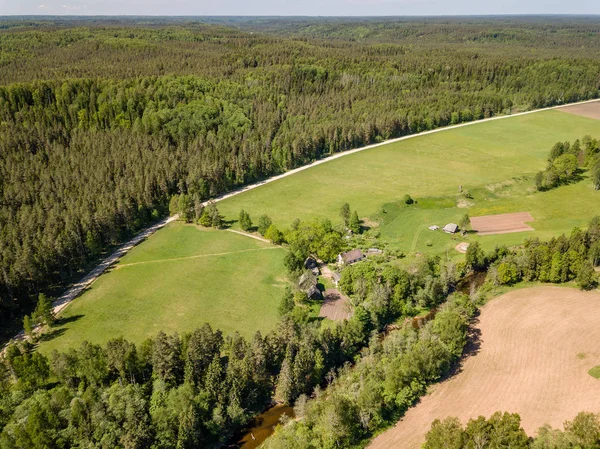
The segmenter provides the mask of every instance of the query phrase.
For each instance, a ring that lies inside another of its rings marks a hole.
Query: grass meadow
[[[382,239],[392,247],[401,249],[407,253],[418,252],[426,254],[435,254],[446,253],[450,256],[457,254],[454,249],[457,244],[463,241],[470,242],[479,241],[484,249],[491,250],[497,245],[517,245],[529,238],[547,239],[564,233],[568,235],[575,226],[585,227],[593,216],[600,214],[600,192],[594,191],[590,181],[585,178],[578,183],[543,192],[534,192],[532,178],[519,178],[497,185],[490,185],[470,191],[473,198],[467,199],[457,194],[444,197],[416,199],[416,204],[407,206],[400,202],[386,203],[375,217],[380,224],[379,229]],[[427,230],[428,226],[434,224],[442,226],[449,222],[458,223],[463,215],[477,216],[515,212],[529,211],[535,220],[531,224],[535,231],[482,236],[472,233],[465,235],[449,235],[442,232]]]
[[[277,309],[285,288],[284,249],[226,231],[207,230],[196,226],[172,223],[132,250],[109,272],[103,275],[80,297],[75,300],[60,316],[64,324],[55,328],[40,345],[40,351],[47,353],[55,349],[61,350],[78,345],[85,340],[96,343],[104,343],[111,338],[123,336],[129,340],[138,343],[162,330],[168,333],[190,331],[206,322],[227,334],[236,331],[249,338],[258,330],[265,332],[273,328],[279,319]]]
[[[541,193],[533,191],[535,173],[544,168],[552,145],[558,141],[573,141],[587,134],[600,138],[600,121],[555,110],[485,122],[402,141],[346,156],[317,166],[220,202],[219,209],[228,219],[235,219],[242,207],[255,219],[263,213],[269,214],[277,226],[286,227],[296,218],[326,217],[339,222],[338,212],[343,202],[349,202],[352,208],[358,210],[360,217],[368,217],[380,222],[381,237],[392,246],[408,252],[437,253],[450,252],[463,238],[427,230],[427,225],[457,222],[466,212],[472,216],[511,212],[528,211],[533,215],[535,232],[508,234],[481,237],[467,236],[467,241],[479,239],[484,247],[491,248],[498,244],[518,244],[531,235],[545,238],[569,231],[575,226],[585,226],[590,218],[600,212],[600,193],[593,190],[589,181],[584,180],[576,184]],[[406,192],[418,201],[416,205],[406,208],[398,203]],[[467,199],[457,194],[460,185],[472,194],[473,199]]]

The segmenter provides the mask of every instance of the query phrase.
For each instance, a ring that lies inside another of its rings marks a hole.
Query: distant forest
[[[213,18],[183,19],[137,18],[127,20],[14,18],[0,20],[0,338],[7,338],[19,326],[21,317],[33,309],[40,293],[55,295],[107,250],[167,213],[170,196],[185,192],[197,201],[343,150],[433,128],[513,112],[596,98],[600,87],[600,19],[583,17],[408,19],[333,19]]]

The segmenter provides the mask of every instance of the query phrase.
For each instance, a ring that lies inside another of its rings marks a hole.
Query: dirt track
[[[473,230],[477,231],[478,235],[484,235],[503,234],[516,232],[533,231],[534,229],[525,223],[529,222],[533,222],[534,219],[529,212],[520,212],[518,213],[511,213],[495,215],[491,215],[475,217],[471,217],[471,223]]]
[[[572,114],[586,117],[596,119],[600,119],[600,102],[592,102],[594,103],[580,104],[570,105],[558,108],[558,110]]]
[[[521,415],[523,428],[532,436],[545,422],[561,429],[564,421],[572,419],[581,411],[600,412],[600,381],[590,376],[586,371],[600,363],[600,294],[559,287],[537,287],[510,292],[494,300],[484,307],[474,329],[479,338],[471,355],[466,356],[459,372],[448,380],[432,388],[432,392],[408,412],[396,426],[376,438],[369,447],[373,449],[419,449],[433,419],[456,415],[463,423],[480,415],[488,417],[497,410],[515,412]]]

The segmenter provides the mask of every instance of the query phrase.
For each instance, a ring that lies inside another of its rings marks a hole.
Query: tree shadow
[[[446,374],[440,378],[440,382],[446,381],[452,377],[461,373],[465,362],[471,357],[475,356],[480,352],[482,341],[482,336],[481,331],[477,326],[479,323],[479,311],[477,311],[470,323],[467,332],[467,340],[460,358]]]
[[[227,220],[223,219],[222,222],[222,228],[224,229],[228,229],[232,227],[233,225],[234,224],[238,222],[239,221],[234,219],[230,220]]]
[[[63,335],[67,330],[69,328],[64,328],[54,329],[52,331],[46,332],[40,335],[39,338],[39,342],[47,342],[52,340],[58,337]]]
[[[55,326],[62,326],[69,323],[74,322],[78,320],[83,317],[85,316],[81,314],[77,315],[73,315],[73,316],[57,318],[54,322]]]

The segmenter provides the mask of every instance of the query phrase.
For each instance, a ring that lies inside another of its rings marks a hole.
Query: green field
[[[407,252],[417,251],[432,254],[448,251],[452,254],[457,243],[464,241],[468,242],[479,241],[485,249],[489,250],[500,244],[512,246],[522,243],[524,239],[537,237],[541,239],[547,239],[562,233],[569,234],[575,226],[585,227],[591,218],[600,213],[600,192],[594,191],[590,181],[585,178],[578,183],[543,192],[532,192],[533,181],[529,178],[506,182],[503,187],[493,190],[495,186],[480,188],[470,191],[473,198],[468,200],[470,207],[457,207],[458,202],[466,199],[456,194],[441,198],[418,198],[415,205],[407,206],[398,202],[385,204],[382,208],[385,212],[381,212],[375,215],[380,224],[381,239],[393,246]],[[507,234],[480,236],[474,234],[451,236],[440,231],[432,232],[426,228],[432,224],[443,225],[449,222],[458,222],[465,213],[475,216],[516,212],[529,211],[535,220],[531,224],[535,231]]]
[[[592,368],[587,372],[591,375],[591,376],[597,379],[600,379],[600,366],[596,366]]]
[[[278,320],[277,308],[285,287],[284,249],[226,231],[205,230],[196,226],[172,223],[132,250],[108,273],[101,276],[88,291],[74,301],[59,317],[67,323],[54,329],[49,335],[51,339],[40,344],[42,353],[75,346],[86,340],[101,344],[111,338],[123,335],[131,341],[138,343],[149,337],[153,337],[160,331],[181,333],[192,330],[206,322],[226,333],[237,331],[250,338],[256,330],[267,331],[273,328]]]
[[[478,237],[486,248],[499,244],[516,244],[531,236],[547,237],[571,230],[575,226],[585,226],[588,220],[600,210],[600,193],[594,191],[588,180],[542,193],[533,192],[533,175],[545,167],[550,148],[558,141],[572,141],[587,134],[600,138],[600,121],[554,110],[485,122],[410,139],[353,154],[325,163],[231,198],[219,203],[220,211],[229,218],[235,219],[240,209],[245,209],[254,217],[267,212],[276,224],[285,227],[296,218],[315,216],[328,217],[337,222],[339,207],[346,201],[363,216],[379,221],[382,238],[394,246],[409,252],[440,253],[451,249],[463,239],[426,230],[428,225],[457,222],[466,212],[473,216],[506,212],[529,211],[533,215],[535,232]],[[417,204],[408,208],[398,204],[406,192],[417,199]],[[466,200],[457,194],[459,185],[473,194],[473,199]]]

